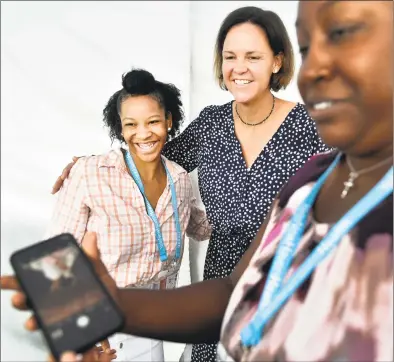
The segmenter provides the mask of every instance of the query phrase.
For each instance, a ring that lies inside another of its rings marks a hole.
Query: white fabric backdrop
[[[206,105],[223,103],[231,99],[229,94],[219,89],[213,81],[212,65],[215,36],[224,17],[232,10],[240,6],[254,5],[275,11],[281,16],[295,45],[294,25],[297,2],[282,2],[270,1],[194,2],[145,2],[141,1],[131,2],[51,2],[41,1],[23,2],[10,1],[1,3],[1,118],[2,122],[1,143],[1,262],[1,273],[11,272],[8,260],[13,251],[41,239],[51,214],[55,197],[50,195],[51,185],[72,155],[96,154],[108,150],[111,146],[107,131],[102,127],[101,112],[110,95],[120,88],[120,76],[133,66],[148,69],[160,80],[174,83],[182,92],[187,125]],[[10,309],[9,293],[2,293],[1,318],[1,361],[23,361],[44,360],[46,349],[39,335],[22,331],[22,322],[26,316]],[[187,252],[181,271],[181,285],[195,281],[202,279],[202,269],[207,243],[190,242],[190,272]],[[166,361],[178,360],[184,345],[165,344]],[[298,102],[299,96],[295,81],[280,96]],[[198,192],[195,171],[193,177]]]

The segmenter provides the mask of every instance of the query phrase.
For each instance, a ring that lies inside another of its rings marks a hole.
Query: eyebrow
[[[245,53],[248,54],[248,55],[254,53],[266,54],[265,53],[260,51],[254,50],[256,51],[249,51]],[[223,53],[227,53],[236,54],[232,51],[228,51],[224,50]]]
[[[154,115],[153,115],[147,118],[146,120],[148,120],[152,118],[158,118],[162,117],[158,114]],[[121,120],[123,121],[129,120],[131,121],[135,121],[135,119],[130,117],[126,117]]]
[[[317,10],[318,14],[328,10],[328,8],[330,8],[340,3],[342,1],[338,0],[328,0]],[[302,19],[298,18],[297,19],[295,23],[295,27],[298,28],[302,25]]]

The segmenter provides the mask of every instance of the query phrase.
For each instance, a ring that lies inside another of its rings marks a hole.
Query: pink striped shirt
[[[60,190],[47,237],[70,231],[80,243],[86,231],[93,231],[97,233],[98,243],[103,261],[119,287],[132,286],[144,286],[159,279],[158,274],[162,266],[159,256],[155,235],[154,224],[147,214],[143,198],[137,185],[129,174],[121,150],[117,149],[101,155],[80,158],[74,166]],[[197,208],[189,175],[182,167],[162,156],[173,179],[176,192],[182,235],[182,256],[185,234],[197,240],[205,240],[210,237],[211,229],[204,211]],[[171,190],[168,182],[157,204],[155,211],[159,221],[164,242],[169,257],[175,253],[176,243],[176,234],[174,212],[171,202]],[[172,270],[179,270],[180,260]]]

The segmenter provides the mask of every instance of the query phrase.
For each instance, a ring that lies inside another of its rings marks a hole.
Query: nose
[[[150,129],[148,125],[142,124],[143,125],[139,125],[136,130],[136,137],[140,140],[146,140],[150,138],[152,134],[151,130]]]
[[[234,66],[233,71],[234,72],[238,74],[242,74],[246,73],[248,69],[246,65],[245,60],[241,59],[237,59],[237,60]]]
[[[300,69],[298,77],[298,85],[301,92],[304,88],[322,81],[329,79],[332,75],[332,69],[333,65],[332,56],[329,50],[322,40],[317,39],[310,43],[309,48],[307,52],[304,56]]]

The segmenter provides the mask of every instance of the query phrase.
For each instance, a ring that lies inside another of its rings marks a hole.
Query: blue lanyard
[[[168,260],[167,252],[164,243],[159,221],[153,208],[149,202],[144,191],[144,186],[138,171],[132,158],[128,150],[126,153],[126,162],[131,174],[139,189],[144,198],[146,208],[148,215],[154,223],[155,231],[155,236],[159,251],[161,263]],[[181,255],[181,243],[182,237],[177,203],[175,186],[171,176],[165,163],[163,162],[165,169],[169,182],[171,190],[171,199],[174,212],[176,232],[177,236],[175,257],[178,261]]]
[[[313,271],[335,248],[339,243],[344,235],[350,231],[360,220],[389,195],[393,192],[393,167],[387,172],[383,178],[336,223],[314,250],[283,286],[283,282],[303,233],[309,212],[313,205],[318,193],[326,179],[339,162],[341,155],[340,153],[331,165],[318,180],[307,197],[298,207],[294,213],[276,251],[257,310],[251,322],[241,330],[241,344],[247,348],[257,345],[261,339],[265,326],[281,307],[295,292],[309,276]]]

